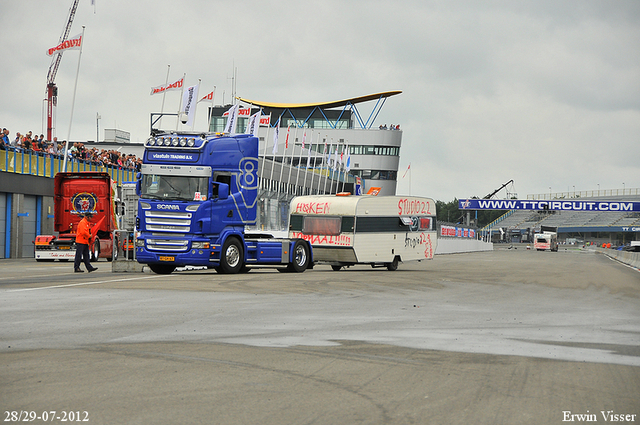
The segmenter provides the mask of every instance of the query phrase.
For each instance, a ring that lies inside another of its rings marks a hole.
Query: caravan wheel
[[[397,270],[399,262],[399,258],[396,256],[393,261],[394,262],[388,263],[386,264],[387,270],[392,271],[393,271]]]

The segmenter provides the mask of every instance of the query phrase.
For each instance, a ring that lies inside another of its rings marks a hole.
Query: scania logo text
[[[180,210],[179,205],[163,204],[159,204],[158,206],[157,204],[157,209],[164,210]]]

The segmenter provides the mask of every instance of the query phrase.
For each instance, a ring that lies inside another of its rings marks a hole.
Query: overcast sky
[[[216,88],[215,104],[231,103],[233,66],[237,68],[237,95],[248,99],[288,103],[329,101],[398,89],[404,93],[388,99],[375,124],[400,124],[403,131],[397,194],[415,194],[444,200],[486,195],[513,178],[510,190],[523,199],[529,194],[608,189],[640,188],[640,1],[537,0],[533,1],[397,1],[347,0],[258,2],[253,0],[197,0],[140,2],[119,0],[80,0],[70,36],[78,34],[86,27],[70,140],[96,140],[96,113],[100,113],[100,140],[106,127],[131,132],[131,140],[142,142],[148,137],[150,113],[161,111],[162,95],[149,96],[151,87],[164,84],[169,64],[172,82],[186,73],[186,86],[201,80],[201,95]],[[52,60],[45,51],[58,43],[73,0],[3,0],[0,8],[2,75],[0,126],[15,131],[43,133],[42,115],[47,73]],[[67,139],[79,51],[66,51],[55,80],[59,89],[56,134],[61,139]],[[178,108],[180,92],[168,92],[164,111]],[[205,103],[200,103],[195,125],[198,130],[206,129]],[[358,106],[367,116],[375,102]],[[402,177],[410,163],[412,176]]]

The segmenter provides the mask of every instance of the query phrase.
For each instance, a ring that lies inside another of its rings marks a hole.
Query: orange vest
[[[84,244],[88,245],[91,237],[91,230],[90,225],[87,219],[83,218],[79,223],[77,229],[76,239],[76,243]]]

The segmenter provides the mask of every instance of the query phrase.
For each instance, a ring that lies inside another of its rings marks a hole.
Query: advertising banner
[[[640,212],[640,202],[612,201],[582,200],[575,198],[571,200],[498,200],[476,199],[459,199],[459,209],[466,210],[542,210],[565,211],[613,211]]]
[[[449,237],[472,238],[476,238],[476,230],[474,229],[464,228],[453,226],[442,225],[440,228],[440,237]]]

